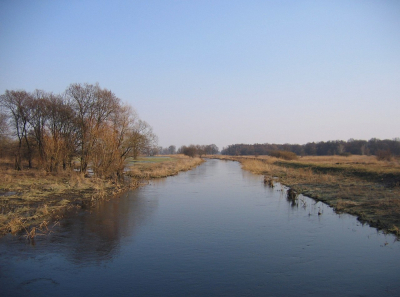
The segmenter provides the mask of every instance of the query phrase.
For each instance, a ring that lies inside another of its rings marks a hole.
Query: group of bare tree
[[[153,150],[157,143],[157,138],[148,124],[140,119],[133,109],[128,105],[123,104],[110,90],[104,89],[97,84],[71,84],[63,94],[54,94],[39,90],[30,93],[23,90],[12,91],[6,90],[4,94],[0,96],[0,137],[2,154],[12,156],[15,161],[15,169],[21,170],[23,161],[27,162],[27,167],[33,167],[32,163],[35,159],[37,166],[50,172],[54,172],[60,169],[72,168],[76,160],[80,170],[84,174],[90,167],[95,175],[100,177],[121,176],[128,156],[136,158],[141,153],[148,153]]]
[[[176,148],[176,146],[174,145],[169,145],[171,146],[167,147],[164,148],[160,146],[161,147],[158,147],[157,153],[161,155],[170,155],[175,154],[177,153]]]
[[[220,153],[218,147],[214,144],[210,144],[212,145],[195,145],[183,146],[179,148],[177,152],[188,156],[193,157],[197,156],[201,157],[204,155],[211,155]]]

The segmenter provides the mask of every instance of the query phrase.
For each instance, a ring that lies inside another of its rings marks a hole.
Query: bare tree
[[[168,150],[169,154],[176,154],[176,146],[172,145],[170,146],[169,146]]]
[[[0,110],[0,157],[4,157],[6,156],[9,142],[9,128],[7,122],[7,115]]]
[[[7,122],[7,115],[4,113],[0,112],[0,140],[1,140],[7,137],[9,132],[9,130]]]
[[[196,152],[199,156],[201,159],[202,155],[206,154],[206,149],[204,145],[198,145],[194,146],[196,147]]]
[[[114,112],[109,121],[100,126],[97,131],[97,141],[93,148],[93,169],[96,175],[101,176],[109,176],[115,173],[118,178],[121,178],[124,170],[126,158],[128,158],[133,148],[131,144],[130,133],[132,132],[134,123],[136,120],[137,116],[130,106],[120,106],[117,112]]]
[[[197,153],[197,147],[195,145],[191,145],[189,146],[182,146],[178,151],[178,153],[181,153],[186,155],[190,157],[195,157]]]
[[[71,167],[72,159],[75,156],[77,143],[76,129],[76,121],[74,112],[71,106],[60,95],[48,94],[45,109],[45,113],[47,117],[44,146],[44,153],[46,161],[46,169],[49,171],[56,171],[61,164],[64,170],[67,166]]]
[[[152,128],[146,121],[138,120],[135,124],[130,134],[129,141],[132,148],[132,155],[136,160],[140,153],[144,153],[146,154],[157,145],[157,140],[158,142],[157,136],[153,133]]]
[[[6,90],[5,94],[1,96],[1,103],[2,107],[6,110],[10,119],[10,122],[14,130],[14,135],[18,140],[18,145],[16,150],[14,154],[15,158],[15,170],[22,170],[22,156],[23,142],[25,141],[28,151],[28,166],[32,168],[32,154],[31,145],[28,139],[28,127],[29,125],[28,120],[29,114],[28,103],[31,99],[30,95],[25,91],[12,91]]]
[[[210,144],[212,145],[206,145],[205,148],[205,153],[208,154],[218,154],[219,150],[217,146],[214,144]]]
[[[97,140],[96,136],[98,131],[102,130],[101,125],[107,121],[110,117],[119,107],[119,99],[110,91],[106,89],[101,89],[98,84],[94,85],[88,84],[72,84],[67,88],[66,93],[67,97],[71,100],[71,106],[75,112],[76,120],[76,125],[78,132],[78,137],[80,149],[80,166],[81,172],[86,172],[88,165],[90,161],[92,148],[95,146]]]
[[[36,142],[38,146],[39,155],[40,159],[40,164],[43,164],[45,162],[44,149],[44,142],[46,119],[47,121],[46,107],[48,94],[46,92],[39,90],[35,90],[28,101],[27,104],[28,114],[29,112],[28,121],[32,129],[33,135]]]

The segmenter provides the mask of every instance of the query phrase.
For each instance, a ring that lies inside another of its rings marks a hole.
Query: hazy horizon
[[[119,98],[133,106],[140,116],[152,126],[159,139],[159,146],[201,144],[216,144],[219,148],[238,143],[286,143],[297,144],[333,140],[364,139],[392,139],[400,136],[400,2],[396,1],[125,1],[70,1],[66,2],[44,1],[2,1],[0,7],[0,91],[22,89],[30,92],[39,89],[60,94],[72,83],[99,83],[101,87],[112,90]]]

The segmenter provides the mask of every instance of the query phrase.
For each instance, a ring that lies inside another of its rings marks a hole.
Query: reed
[[[275,187],[274,186],[274,181],[272,177],[268,176],[264,176],[264,184],[268,185],[271,188]]]

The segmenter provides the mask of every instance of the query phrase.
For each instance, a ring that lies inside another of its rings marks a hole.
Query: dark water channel
[[[161,180],[153,181],[149,185],[128,193],[121,198],[100,204],[90,212],[81,212],[67,219],[49,236],[36,238],[35,245],[30,245],[24,237],[8,236],[0,240],[0,296],[400,296],[400,244],[390,235],[385,235],[367,226],[362,226],[353,216],[336,214],[327,206],[304,197],[295,205],[289,202],[280,188],[269,189],[262,182],[262,177],[242,171],[238,163],[215,160],[210,160],[194,170]]]

